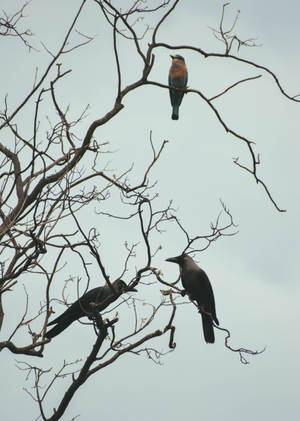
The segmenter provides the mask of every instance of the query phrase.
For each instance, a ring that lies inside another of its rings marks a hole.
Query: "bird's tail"
[[[206,342],[209,343],[213,343],[215,342],[215,338],[214,333],[213,324],[212,320],[210,316],[205,314],[201,314],[202,318],[202,322],[204,337]]]
[[[173,105],[172,116],[172,120],[178,120],[179,118],[179,105]]]
[[[44,338],[45,337],[49,339],[55,337],[68,327],[74,320],[73,318],[65,318],[65,319],[61,321],[55,326],[44,334]]]

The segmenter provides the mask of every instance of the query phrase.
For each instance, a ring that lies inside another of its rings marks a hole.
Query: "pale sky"
[[[224,348],[224,334],[216,330],[216,344],[208,345],[203,341],[200,316],[192,305],[178,306],[176,321],[176,350],[164,357],[160,367],[142,356],[128,355],[92,377],[77,393],[62,419],[66,421],[80,413],[81,420],[175,421],[200,419],[208,421],[299,420],[299,292],[299,209],[299,120],[300,104],[290,101],[281,94],[273,79],[263,71],[229,59],[205,58],[194,52],[177,50],[185,58],[189,73],[189,87],[212,97],[238,80],[262,74],[262,78],[240,85],[214,102],[229,127],[255,142],[255,152],[260,154],[259,175],[268,186],[277,203],[287,213],[279,213],[270,202],[261,186],[255,183],[253,177],[233,164],[232,158],[239,156],[242,163],[250,163],[247,147],[225,132],[205,102],[192,92],[185,96],[181,105],[179,121],[171,121],[171,109],[167,90],[152,86],[142,87],[124,98],[125,108],[110,122],[96,131],[97,140],[107,141],[114,154],[104,155],[99,167],[107,165],[117,173],[126,169],[135,161],[132,183],[140,179],[141,171],[151,158],[149,139],[150,129],[157,149],[163,140],[170,141],[150,175],[150,181],[158,181],[154,191],[160,195],[154,203],[160,210],[172,199],[181,221],[193,235],[210,233],[210,225],[221,209],[219,199],[224,201],[232,214],[239,231],[236,236],[221,239],[195,258],[208,275],[213,286],[219,323],[232,332],[231,346],[266,350],[261,356],[249,357],[250,365],[241,365],[237,356]],[[289,95],[300,94],[299,22],[300,4],[295,0],[284,2],[235,0],[227,8],[227,21],[231,22],[237,10],[241,11],[236,29],[242,38],[257,38],[258,48],[242,48],[237,55],[272,69]],[[112,106],[116,89],[116,76],[111,47],[112,33],[91,0],[86,6],[77,26],[78,30],[96,38],[92,43],[60,59],[64,69],[74,69],[59,86],[58,97],[66,107],[69,103],[75,117],[89,104],[89,113],[76,132],[79,139],[93,120],[102,117]],[[22,22],[34,32],[32,43],[39,51],[28,52],[18,40],[1,39],[1,100],[7,92],[11,109],[21,101],[32,86],[36,66],[43,70],[50,58],[39,43],[44,42],[51,51],[56,51],[81,1],[53,0],[32,0],[25,13],[27,18]],[[0,393],[3,401],[1,416],[5,421],[32,420],[38,416],[38,406],[22,389],[32,385],[16,367],[16,360],[58,369],[65,360],[70,361],[88,356],[95,337],[92,328],[75,323],[46,347],[43,359],[37,360],[2,352]],[[159,32],[158,40],[174,45],[191,45],[209,52],[222,52],[222,45],[215,40],[209,28],[218,26],[223,2],[217,0],[181,1]],[[96,215],[94,205],[81,213],[86,230],[96,226],[100,232],[102,256],[113,278],[119,274],[118,258],[124,255],[124,241],[141,241],[140,235],[132,227]],[[154,259],[154,265],[162,271],[166,280],[171,282],[178,276],[178,268],[164,260],[180,253],[185,245],[183,236],[172,223],[163,234],[154,237],[154,243],[163,247]],[[16,319],[16,306],[24,306],[23,284],[30,290],[35,309],[44,298],[44,285],[26,277],[19,279],[16,295],[8,294],[4,303],[7,316],[0,339],[5,341]],[[125,84],[133,82],[139,74],[141,64],[130,44],[122,40],[120,55]],[[161,48],[155,51],[156,60],[149,79],[166,84],[172,51]],[[78,261],[68,261],[67,267],[53,286],[52,293],[58,295],[67,276],[85,276]],[[139,298],[158,303],[160,285],[144,286],[139,287]],[[49,416],[62,397],[67,381],[58,383],[46,406]],[[32,129],[32,112],[27,108],[16,120],[28,134]],[[142,245],[125,281],[131,280],[137,264],[143,264],[145,257]],[[23,2],[15,0],[3,0],[0,8],[7,11],[16,10]],[[104,280],[95,267],[91,288],[103,284]],[[168,339],[164,337],[152,343],[160,350],[167,350]],[[106,210],[118,205],[119,194],[115,192]],[[25,331],[17,337],[21,347],[30,338]],[[0,135],[1,140],[8,148],[13,139]],[[68,292],[76,300],[76,283]],[[124,316],[122,330],[133,321]],[[45,107],[45,115],[54,118],[53,110]],[[81,166],[91,165],[87,155]],[[58,315],[63,308],[58,306],[54,309]]]

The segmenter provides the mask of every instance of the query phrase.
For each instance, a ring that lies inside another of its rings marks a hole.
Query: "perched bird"
[[[184,58],[179,55],[171,56],[172,60],[172,64],[169,71],[169,76],[168,83],[170,87],[169,91],[170,95],[171,104],[173,108],[172,115],[173,120],[179,120],[179,107],[182,101],[183,96],[185,92],[182,90],[172,89],[172,87],[180,88],[184,88],[187,86],[188,76],[187,67],[186,67]]]
[[[197,302],[200,312],[203,311],[210,314],[201,313],[204,337],[207,343],[214,343],[215,340],[212,320],[214,320],[217,325],[220,325],[216,315],[214,295],[211,284],[207,275],[194,261],[188,254],[184,254],[176,257],[166,259],[165,261],[177,263],[180,267],[180,272],[182,284],[191,299]]]
[[[123,280],[119,279],[111,283],[115,291],[114,293],[109,285],[95,288],[87,292],[83,295],[75,302],[63,313],[48,324],[49,325],[57,324],[53,328],[47,331],[44,336],[47,338],[52,338],[58,335],[72,323],[82,317],[87,316],[93,316],[93,310],[90,306],[90,303],[95,303],[99,312],[105,309],[110,304],[116,300],[123,293],[127,291],[137,291],[133,288],[129,288]]]

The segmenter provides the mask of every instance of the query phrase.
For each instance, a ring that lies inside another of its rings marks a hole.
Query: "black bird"
[[[166,261],[177,263],[180,267],[180,272],[182,284],[191,299],[197,302],[200,312],[202,310],[210,314],[210,315],[201,312],[204,337],[207,343],[214,343],[215,340],[212,320],[214,320],[217,325],[220,325],[216,315],[214,295],[211,284],[207,275],[194,261],[188,254],[184,254],[176,257],[166,259]]]
[[[47,338],[52,338],[56,336],[66,329],[70,324],[84,316],[93,316],[93,310],[90,306],[90,303],[95,303],[99,312],[105,309],[108,305],[117,300],[120,295],[127,291],[137,291],[133,288],[129,288],[123,280],[119,279],[111,283],[115,291],[114,293],[111,287],[107,285],[95,288],[87,292],[83,295],[75,302],[63,313],[48,324],[49,325],[57,324],[53,328],[46,332],[44,336]]]

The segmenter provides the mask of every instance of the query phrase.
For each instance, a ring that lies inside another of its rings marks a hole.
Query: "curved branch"
[[[205,96],[200,90],[191,89],[177,88],[177,90],[183,90],[187,93],[194,93],[200,96],[208,105],[211,109],[226,132],[229,133],[246,144],[249,150],[251,156],[252,164],[252,169],[248,169],[247,167],[243,166],[238,163],[238,158],[235,158],[234,163],[247,171],[252,174],[257,184],[260,184],[264,189],[267,195],[276,209],[280,212],[286,212],[286,210],[279,207],[276,202],[273,198],[268,187],[266,185],[257,175],[257,167],[260,163],[259,158],[257,160],[251,144],[255,143],[244,136],[239,134],[230,128],[228,126],[223,119],[220,114],[216,107],[210,102],[215,98],[210,99]],[[147,80],[145,83],[146,84],[157,86],[162,88],[169,89],[169,86],[167,85],[152,81]]]
[[[180,50],[178,49],[193,51],[198,52],[206,58],[210,58],[210,57],[230,59],[244,63],[256,68],[263,70],[267,73],[270,74],[283,95],[292,101],[296,102],[300,102],[300,99],[296,99],[294,96],[290,96],[283,88],[280,83],[275,73],[265,66],[260,65],[252,61],[235,56],[230,54],[212,53],[207,52],[200,48],[195,47],[186,45],[179,45],[175,46],[168,44],[159,42],[161,43],[156,43],[151,45],[152,49],[156,48],[161,47],[173,50]]]
[[[23,107],[27,102],[41,86],[44,81],[50,70],[61,54],[62,54],[67,43],[70,35],[76,23],[86,1],[87,0],[83,0],[77,13],[69,29],[59,50],[53,57],[53,58],[42,76],[39,81],[34,87],[31,91],[16,109],[5,121],[0,127],[0,130],[6,126],[17,114]]]

